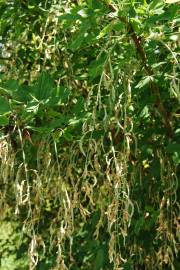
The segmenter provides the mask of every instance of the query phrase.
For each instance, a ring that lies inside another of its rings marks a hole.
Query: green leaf
[[[68,117],[62,114],[62,115],[59,116],[59,118],[54,119],[49,123],[49,127],[54,128],[59,128],[63,126],[65,124],[67,124],[69,119],[68,118]]]
[[[87,0],[88,8],[92,8],[92,6],[93,0]]]
[[[172,143],[168,144],[168,146],[166,147],[166,151],[169,153],[171,153],[176,152],[180,154],[180,144],[176,143]]]
[[[0,116],[0,126],[5,126],[9,124],[9,119],[5,116]]]
[[[77,115],[79,115],[84,109],[84,102],[85,102],[83,97],[80,96],[76,101],[75,105],[73,106],[72,111]]]
[[[8,80],[5,84],[4,87],[8,90],[10,90],[12,92],[17,90],[19,86],[18,81],[16,80],[10,79],[12,80]]]
[[[158,63],[152,64],[152,68],[156,68],[162,65],[166,64],[165,60],[164,62],[160,62]]]
[[[64,14],[60,16],[59,15],[59,20],[63,20],[61,21],[65,20],[68,21],[70,27],[71,23],[72,23],[78,19],[79,19],[79,15],[75,14],[72,14],[72,12],[70,13]]]
[[[113,28],[114,23],[112,20],[112,22],[105,26],[100,32],[97,38],[99,39],[103,37],[110,32]]]
[[[124,263],[123,265],[123,269],[126,270],[132,270],[133,268],[133,262],[130,258],[128,261],[129,262]]]
[[[139,234],[144,225],[144,221],[145,223],[144,218],[145,217],[140,217],[136,222],[135,226],[134,231],[136,235],[140,235]]]
[[[172,158],[175,164],[178,165],[180,164],[180,152],[174,152]]]
[[[150,115],[148,106],[145,106],[141,112],[140,115],[141,118],[148,118],[149,116]]]
[[[48,134],[54,130],[50,127],[38,127],[30,126],[26,126],[26,128],[29,128],[27,129],[32,130],[42,134]]]
[[[58,86],[56,90],[55,96],[58,97],[59,97],[61,103],[67,103],[70,95],[70,90],[67,88],[62,86]]]
[[[87,18],[88,16],[87,9],[82,9],[78,11],[77,14],[81,16],[83,18]]]
[[[73,141],[73,135],[68,131],[70,130],[66,129],[65,130],[63,134],[63,137],[68,141]]]
[[[4,97],[0,97],[0,115],[6,114],[10,112],[11,112],[11,107],[10,109],[9,103]]]
[[[9,90],[3,87],[0,87],[0,95],[4,96],[10,99],[11,97],[12,99],[12,92]]]
[[[151,76],[147,76],[145,77],[137,84],[135,88],[141,88],[153,81],[154,81],[154,78]]]
[[[31,10],[35,8],[36,7],[32,5],[28,5],[28,9],[32,9]]]
[[[171,35],[170,38],[170,40],[172,40],[176,42],[176,41],[180,41],[180,34],[174,34],[176,35]]]
[[[143,25],[142,27],[142,23],[139,19],[135,18],[131,18],[131,20],[130,20],[133,27],[136,32],[138,32],[141,28],[142,30]]]
[[[121,22],[115,22],[113,25],[113,30],[118,31],[123,31],[121,30],[125,29],[125,27],[123,23]]]
[[[88,74],[91,79],[95,79],[97,77],[102,74],[104,67],[107,57],[105,54],[102,54],[98,59],[91,62],[89,68]]]
[[[27,112],[31,112],[36,113],[38,112],[39,106],[40,105],[38,101],[30,101],[27,105],[26,110]]]
[[[94,268],[92,269],[96,270],[99,270],[103,268],[104,262],[104,250],[105,249],[101,248],[99,249],[98,249],[94,263]]]
[[[13,92],[13,99],[14,99],[20,102],[26,103],[32,99],[33,98],[29,95],[32,93],[32,88],[30,86],[24,85],[22,85],[18,87],[17,91]]]
[[[101,10],[101,8],[104,12],[105,6],[103,3],[103,1],[99,0],[95,0],[97,1],[92,1],[92,8],[96,10],[97,8],[97,10]]]
[[[72,49],[70,50],[75,51],[80,48],[80,47],[84,40],[84,35],[85,34],[81,33],[75,37],[69,47],[69,49]]]
[[[82,120],[83,119],[78,118],[74,118],[69,120],[69,125],[73,125],[73,126],[80,123]]]
[[[155,0],[151,1],[151,3],[149,5],[149,10],[157,11],[156,10],[163,7],[164,5],[164,1],[162,0]]]
[[[91,25],[89,21],[90,20],[87,20],[83,21],[82,25],[79,30],[74,37],[72,41],[69,46],[69,48],[73,51],[75,51],[80,48],[82,44],[86,41],[86,36],[88,36],[88,30],[90,29]]]
[[[52,95],[53,87],[53,82],[49,75],[45,72],[42,72],[38,79],[37,83],[35,85],[32,89],[33,95],[34,93],[34,97],[39,100],[44,100],[48,98]]]

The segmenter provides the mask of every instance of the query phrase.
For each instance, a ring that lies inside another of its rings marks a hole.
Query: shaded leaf
[[[10,109],[9,103],[4,97],[0,97],[0,112],[1,116],[3,114],[9,113],[11,111],[11,107]]]
[[[9,119],[5,116],[0,116],[0,126],[5,126],[9,124]]]

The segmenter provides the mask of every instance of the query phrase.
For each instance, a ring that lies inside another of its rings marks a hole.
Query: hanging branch
[[[154,76],[154,73],[152,69],[148,64],[147,61],[147,57],[142,44],[139,37],[137,35],[132,25],[125,17],[119,16],[118,17],[122,23],[123,22],[128,30],[128,33],[133,41],[134,44],[137,52],[141,60],[145,71],[148,76]],[[156,102],[155,103],[163,119],[164,124],[167,131],[167,133],[168,137],[172,138],[173,136],[173,131],[171,125],[170,120],[168,116],[167,112],[161,100],[160,90],[158,85],[153,81],[151,83],[151,88],[156,98]],[[109,4],[109,8],[114,12],[116,12],[117,11],[115,7],[113,5]]]

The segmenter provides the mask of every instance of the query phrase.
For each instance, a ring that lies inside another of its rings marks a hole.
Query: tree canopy
[[[180,158],[180,146],[179,141],[180,129],[179,122],[180,104],[179,82],[180,26],[179,1],[147,0],[132,1],[122,0],[79,0],[75,1],[53,0],[21,0],[0,0],[0,187],[0,206],[1,210],[0,235],[0,269],[87,270],[125,270],[154,269],[175,270],[180,266],[178,262],[179,225],[178,178]]]

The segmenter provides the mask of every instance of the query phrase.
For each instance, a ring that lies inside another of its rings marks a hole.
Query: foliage
[[[23,226],[29,241],[25,241],[30,269],[92,269],[96,270],[125,269],[176,269],[178,265],[178,222],[179,204],[177,199],[178,193],[178,174],[180,158],[179,139],[179,64],[178,60],[180,39],[179,34],[179,6],[171,1],[156,0],[150,1],[54,1],[0,1],[0,34],[2,38],[0,101],[1,147],[0,158],[0,183],[2,187],[1,204],[14,211],[19,225]],[[7,249],[11,248],[20,228],[8,222],[8,226],[15,226],[12,244],[7,243]],[[15,268],[15,252],[14,248],[13,255],[13,263]],[[21,267],[17,259],[18,270]],[[4,252],[3,246],[0,251]]]
[[[20,230],[15,222],[3,221],[0,225],[0,249],[1,261],[1,265],[0,269],[5,270],[9,270],[9,269],[13,270],[20,269],[28,269],[28,259],[26,254],[26,250],[27,244],[26,245],[27,240],[24,236],[24,240],[21,235]]]

